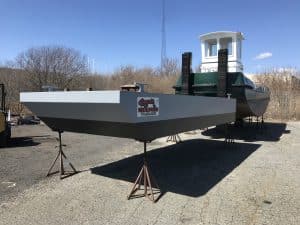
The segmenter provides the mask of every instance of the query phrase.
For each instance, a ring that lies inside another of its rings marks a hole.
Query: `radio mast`
[[[165,62],[166,56],[166,39],[165,22],[165,0],[162,0],[162,15],[161,32],[161,72],[163,71],[163,67]]]

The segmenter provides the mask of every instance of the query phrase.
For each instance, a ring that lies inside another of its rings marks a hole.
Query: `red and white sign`
[[[151,97],[137,97],[137,117],[157,116],[159,115],[159,98]]]

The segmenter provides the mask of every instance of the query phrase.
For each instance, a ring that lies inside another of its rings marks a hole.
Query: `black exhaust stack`
[[[181,93],[185,95],[193,95],[193,86],[192,88],[194,81],[191,67],[192,59],[192,53],[190,52],[186,52],[182,54],[182,86]]]
[[[220,97],[225,97],[227,93],[227,81],[228,63],[228,50],[226,49],[220,49],[218,52],[218,77],[217,92],[217,96]]]

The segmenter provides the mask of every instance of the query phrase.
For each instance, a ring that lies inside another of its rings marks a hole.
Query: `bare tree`
[[[24,52],[19,55],[16,60],[17,66],[22,69],[26,72],[28,85],[32,90],[41,90],[43,85],[51,85],[55,86],[59,88],[72,88],[72,83],[76,81],[76,79],[88,73],[88,66],[86,57],[79,52],[73,49],[59,46],[44,46],[40,47],[31,48]]]
[[[6,107],[11,108],[16,105],[19,101],[19,93],[23,88],[24,90],[24,75],[21,70],[19,70],[12,68],[4,67],[6,68],[0,68],[0,83],[2,83],[5,85],[6,99]]]
[[[162,76],[166,76],[179,75],[180,74],[180,70],[178,60],[173,58],[166,58],[164,61],[163,65],[161,69],[161,74]]]

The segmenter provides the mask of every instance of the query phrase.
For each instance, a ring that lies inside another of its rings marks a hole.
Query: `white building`
[[[201,43],[201,51],[202,59],[201,68],[201,72],[213,72],[217,71],[218,67],[218,50],[223,49],[228,49],[228,72],[243,72],[243,65],[241,61],[242,44],[242,40],[244,40],[243,34],[240,32],[222,31],[217,32],[213,32],[201,35],[200,37]]]

